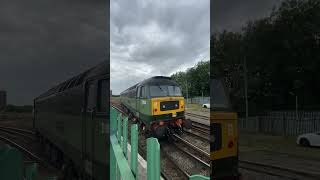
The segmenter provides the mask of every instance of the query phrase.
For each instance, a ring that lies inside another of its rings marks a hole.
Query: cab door
[[[84,112],[83,133],[83,156],[85,172],[90,175],[92,176],[93,174],[93,149],[94,143],[93,144],[94,135],[93,137],[94,129],[94,124],[95,124],[94,120],[94,115],[97,102],[97,81],[90,81],[86,83],[85,88],[85,105]]]
[[[99,180],[103,180],[108,178],[107,173],[109,169],[108,162],[109,162],[108,157],[109,151],[108,144],[110,144],[108,136],[109,132],[109,122],[107,121],[109,116],[109,95],[110,91],[108,79],[97,79],[88,82],[86,86],[86,107],[84,133],[84,156],[84,160],[85,170],[87,174],[91,175],[94,179]]]
[[[109,165],[109,158],[108,160],[109,150],[109,123],[108,118],[109,120],[109,101],[110,97],[109,93],[109,81],[106,79],[99,79],[97,83],[98,83],[97,107],[95,112],[92,117],[92,121],[95,122],[94,129],[93,152],[93,173],[96,180],[103,180],[108,179]]]

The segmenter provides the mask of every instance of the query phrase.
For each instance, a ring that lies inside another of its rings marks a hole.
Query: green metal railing
[[[127,180],[138,180],[138,131],[138,127],[136,123],[131,126],[131,143],[130,166],[128,160],[128,153],[127,149],[128,139],[128,117],[126,117],[119,111],[111,106],[110,115],[111,115],[110,122],[110,161],[110,180],[118,180],[122,179]],[[156,138],[147,138],[147,180],[160,180],[160,144]],[[189,177],[189,180],[209,180],[209,177],[205,177],[200,175],[194,175]]]
[[[110,164],[111,168],[110,171],[110,179],[113,180],[123,179],[130,180],[137,180],[138,178],[138,127],[136,123],[131,126],[131,145],[130,164],[129,166],[128,159],[128,146],[127,148],[128,140],[128,118],[126,117],[120,112],[113,108],[111,108],[111,119],[110,124],[111,128],[110,135],[110,140],[111,144],[110,148]],[[147,138],[147,180],[160,180],[160,145],[156,138]]]
[[[35,163],[29,164],[31,165],[24,166],[23,155],[19,150],[10,146],[6,144],[5,144],[0,147],[0,174],[1,178],[0,179],[17,180],[37,180],[38,178],[38,171],[37,164]],[[50,177],[46,179],[49,180],[56,180],[56,177]]]

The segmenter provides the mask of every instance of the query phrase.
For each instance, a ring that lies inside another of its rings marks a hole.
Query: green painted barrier
[[[147,176],[148,180],[160,180],[160,144],[159,144],[157,139],[155,138],[148,138],[147,141]]]
[[[24,173],[23,172],[23,156],[21,152],[17,150],[17,149],[5,144],[2,144],[0,148],[0,171],[1,177],[0,179],[17,180],[22,180],[23,178]]]
[[[137,166],[138,166],[137,162],[138,152],[138,128],[137,124],[135,124],[131,126],[131,169],[133,174],[136,178],[138,180],[138,171]]]
[[[115,175],[112,171],[111,174],[110,179],[113,180],[120,179],[133,180],[135,179],[128,164],[127,160],[124,155],[116,136],[112,135],[110,138],[111,147],[111,151],[113,154],[113,158],[111,158],[112,160],[110,163],[111,166],[116,166],[116,173]]]
[[[33,180],[37,179],[37,165],[38,164],[34,163],[33,164],[26,167],[26,180]]]
[[[122,143],[122,115],[123,114],[119,113],[117,123],[118,121],[118,128],[117,133],[118,131],[117,135],[118,133],[117,139],[118,137],[118,141],[121,147]]]
[[[17,149],[10,146],[6,144],[2,144],[0,147],[0,179],[7,180],[38,180],[38,170],[36,162],[32,164],[25,167],[24,168],[23,156],[22,152],[21,152]],[[56,180],[56,177],[50,177],[46,180]]]
[[[123,114],[114,108],[112,106],[110,112],[110,144],[110,180],[138,180],[138,174],[139,176],[138,167],[138,125],[134,123],[131,127],[131,145],[130,164],[129,166],[127,146],[128,142],[128,117],[125,117]],[[160,180],[161,175],[160,172],[160,144],[156,138],[147,138],[147,180]],[[194,175],[189,177],[190,180],[208,180],[211,178],[199,175],[198,175]]]
[[[124,154],[126,158],[128,157],[127,152],[127,150],[128,146],[127,148],[128,140],[128,119],[126,116],[123,121],[123,139],[122,143],[123,143],[122,145]]]

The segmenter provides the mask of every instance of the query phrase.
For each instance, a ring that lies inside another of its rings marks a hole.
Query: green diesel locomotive
[[[109,64],[107,60],[100,64],[78,75],[67,80],[47,91],[38,97],[34,99],[34,117],[33,126],[40,139],[43,150],[51,164],[63,170],[64,179],[85,179],[104,180],[108,178],[109,164],[109,146],[110,142],[108,137],[109,129]]]
[[[141,129],[145,132],[147,136],[152,136],[160,138],[162,137],[169,136],[173,133],[183,133],[183,127],[189,127],[190,123],[185,118],[184,111],[185,113],[185,102],[180,88],[177,83],[168,77],[160,76],[156,76],[145,80],[129,88],[120,94],[120,100],[122,105],[129,115],[130,118],[139,123]]]

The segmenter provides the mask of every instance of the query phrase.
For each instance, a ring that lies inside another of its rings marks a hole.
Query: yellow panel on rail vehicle
[[[237,134],[238,134],[237,129],[237,114],[233,112],[211,112],[211,121],[213,128],[213,136],[215,137],[212,137],[213,143],[213,152],[210,154],[211,160],[215,160],[229,157],[233,156],[237,156],[237,139],[238,141]]]

